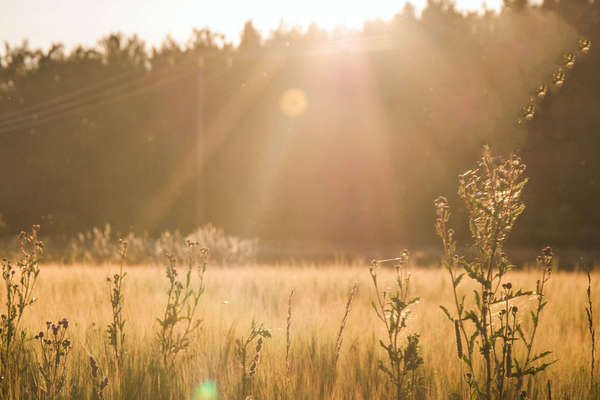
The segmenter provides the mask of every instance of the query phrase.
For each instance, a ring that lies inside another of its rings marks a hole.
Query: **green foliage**
[[[376,301],[372,301],[372,307],[380,321],[385,325],[387,336],[384,340],[379,340],[379,344],[385,351],[388,358],[387,362],[379,361],[379,368],[386,376],[389,382],[393,385],[396,399],[418,398],[418,381],[416,373],[419,366],[423,364],[419,343],[419,334],[407,335],[407,342],[404,346],[402,336],[406,327],[411,305],[418,303],[419,297],[409,298],[410,274],[406,268],[409,253],[405,250],[399,258],[395,259],[378,261],[374,260],[370,272],[376,294]],[[389,291],[380,291],[377,278],[377,270],[381,265],[392,264],[396,271],[395,289]]]
[[[468,223],[477,255],[470,261],[457,253],[453,230],[447,227],[450,215],[449,205],[445,197],[438,197],[434,203],[437,215],[435,228],[442,241],[444,253],[442,265],[449,273],[453,291],[456,310],[455,317],[443,306],[442,311],[455,326],[458,357],[467,368],[465,379],[472,397],[484,399],[510,399],[528,394],[523,390],[525,376],[533,377],[551,365],[555,361],[547,361],[550,351],[534,353],[533,346],[542,311],[547,304],[544,294],[545,285],[549,279],[552,267],[552,249],[546,247],[539,259],[541,266],[541,277],[534,292],[514,288],[511,282],[506,281],[506,275],[513,267],[504,253],[504,244],[525,207],[521,197],[526,182],[525,165],[513,154],[506,160],[491,155],[486,147],[476,169],[460,174],[458,194],[465,202],[468,213]],[[527,334],[522,322],[526,313],[518,307],[519,302],[532,298],[536,299],[536,308],[528,314],[531,320],[531,331]],[[460,295],[459,286],[466,275],[478,288],[472,292],[473,305],[465,302],[466,295]],[[462,340],[466,345],[466,353],[462,349]]]

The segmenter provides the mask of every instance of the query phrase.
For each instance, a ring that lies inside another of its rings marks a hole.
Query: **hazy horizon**
[[[290,27],[297,27],[304,30],[314,21],[320,27],[328,30],[343,26],[347,28],[361,28],[365,21],[379,18],[388,20],[401,11],[406,2],[373,1],[369,2],[344,2],[342,8],[340,2],[325,3],[315,0],[310,0],[299,3],[262,0],[251,3],[228,0],[206,6],[195,0],[177,0],[172,2],[128,0],[113,2],[109,5],[87,0],[76,2],[64,1],[48,2],[37,0],[10,2],[4,0],[0,21],[2,28],[2,41],[11,45],[19,45],[26,39],[31,47],[47,49],[54,43],[63,43],[69,50],[79,45],[94,46],[100,38],[117,31],[129,35],[136,34],[150,46],[159,46],[168,35],[178,42],[184,42],[190,38],[193,29],[207,27],[215,32],[224,34],[227,41],[237,43],[245,21],[251,20],[260,32],[264,35],[275,29],[282,23]],[[481,10],[484,6],[491,10],[499,10],[503,0],[456,0],[456,9],[463,11]],[[418,13],[425,5],[427,0],[412,0]]]

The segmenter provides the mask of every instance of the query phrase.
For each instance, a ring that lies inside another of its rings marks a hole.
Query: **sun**
[[[271,0],[258,0],[245,5],[235,6],[234,12],[244,16],[244,20],[251,18],[257,27],[265,33],[277,28],[282,22],[289,26],[305,28],[314,22],[320,27],[328,30],[342,27],[360,29],[367,20],[381,19],[389,20],[403,9],[405,2],[401,1],[378,0],[370,1],[337,1],[305,0],[301,2],[291,2]],[[462,11],[478,11],[486,9],[498,12],[502,6],[502,0],[456,0],[456,9]],[[419,13],[426,5],[428,0],[413,0],[411,2]],[[229,1],[223,1],[221,6],[225,7]]]

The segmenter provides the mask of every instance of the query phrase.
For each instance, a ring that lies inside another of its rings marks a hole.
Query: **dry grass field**
[[[106,342],[106,326],[112,319],[107,278],[120,270],[116,265],[43,265],[35,291],[36,301],[24,318],[24,325],[35,333],[45,326],[45,321],[68,318],[70,322],[68,332],[73,348],[67,359],[67,398],[93,398],[89,357],[94,356],[103,374],[110,376],[103,398],[236,399],[241,378],[241,368],[234,354],[236,337],[247,336],[253,319],[264,324],[273,336],[265,340],[260,363],[252,384],[253,399],[365,399],[392,398],[376,360],[385,357],[377,341],[385,332],[370,305],[375,295],[367,265],[289,265],[271,266],[251,265],[227,268],[209,268],[206,273],[206,291],[200,300],[198,316],[203,320],[200,330],[193,334],[191,346],[179,355],[174,366],[176,379],[167,383],[157,365],[156,343],[157,321],[165,307],[167,284],[164,267],[154,266],[126,267],[127,276],[123,284],[125,328],[125,359],[120,378],[108,371],[112,353]],[[554,399],[589,399],[590,342],[584,308],[587,279],[584,273],[553,273],[547,290],[549,305],[544,311],[536,348],[552,350],[557,363],[537,376],[530,392],[531,398],[546,398],[547,380],[551,382]],[[466,398],[466,387],[462,384],[462,396],[451,395],[461,391],[461,365],[457,359],[454,328],[440,310],[439,304],[452,308],[451,286],[447,271],[438,268],[412,269],[411,293],[422,299],[411,309],[407,331],[420,333],[424,363],[419,369],[419,398],[435,399]],[[350,287],[355,283],[359,285],[345,329],[337,371],[333,367],[335,345]],[[534,288],[539,273],[534,268],[509,274],[507,279],[520,287]],[[293,287],[295,291],[292,303],[290,370],[286,380],[286,324],[289,292]],[[382,289],[393,282],[393,270],[383,270],[378,273]],[[600,305],[600,275],[593,275],[593,301]],[[521,310],[530,307],[526,301],[520,304]]]

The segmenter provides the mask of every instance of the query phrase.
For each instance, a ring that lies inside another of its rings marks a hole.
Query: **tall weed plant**
[[[458,254],[453,230],[448,227],[450,211],[447,199],[439,196],[434,203],[437,216],[435,228],[442,241],[444,253],[442,264],[449,274],[453,292],[455,311],[451,312],[442,306],[443,311],[454,326],[457,344],[457,356],[467,369],[464,378],[471,398],[487,400],[525,398],[530,397],[531,379],[555,362],[549,359],[550,351],[534,352],[534,343],[542,312],[547,303],[545,289],[552,270],[552,250],[548,247],[543,250],[539,260],[541,274],[534,291],[518,288],[507,279],[507,273],[515,267],[508,259],[504,251],[504,245],[525,207],[521,196],[527,181],[525,174],[525,164],[515,154],[506,159],[492,156],[489,148],[485,148],[476,168],[459,176],[458,194],[465,202],[468,213],[468,224],[476,254],[472,259]],[[477,288],[466,294],[461,284],[468,280]],[[533,310],[525,311],[521,305],[534,300]],[[526,385],[525,378],[530,378]]]

